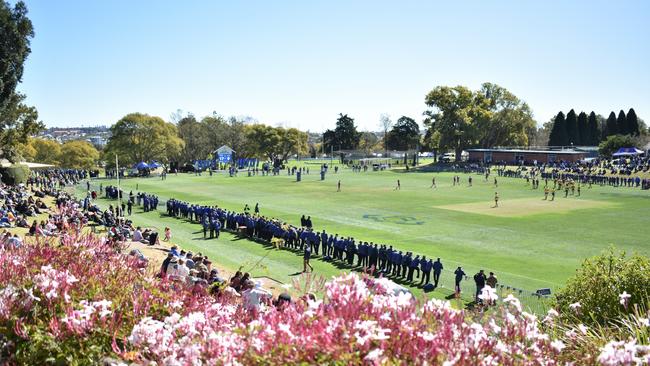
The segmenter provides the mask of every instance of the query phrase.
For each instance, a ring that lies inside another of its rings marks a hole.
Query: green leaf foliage
[[[600,255],[586,259],[573,277],[568,280],[566,286],[556,294],[555,305],[561,314],[567,314],[569,320],[587,324],[606,324],[616,321],[624,314],[632,313],[639,308],[646,309],[650,302],[650,258],[636,254],[628,257],[624,252],[617,253],[611,248]],[[621,304],[619,295],[625,292],[631,295],[626,306]],[[579,303],[581,307],[577,310],[572,309],[569,305]]]

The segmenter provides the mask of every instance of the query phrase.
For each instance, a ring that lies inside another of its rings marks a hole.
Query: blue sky
[[[634,107],[640,117],[650,122],[650,1],[301,1],[76,1],[26,0],[36,33],[20,90],[26,93],[47,126],[70,126],[112,124],[128,112],[144,112],[168,119],[177,108],[202,116],[216,112],[223,115],[252,116],[260,122],[317,131],[332,127],[339,112],[350,114],[362,129],[377,130],[380,113],[388,113],[394,120],[403,114],[421,121],[425,94],[437,85],[465,85],[476,89],[486,80],[504,86],[530,104],[539,123],[545,122],[560,110],[576,109],[601,113]]]

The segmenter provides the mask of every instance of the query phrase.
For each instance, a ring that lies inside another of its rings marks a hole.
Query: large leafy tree
[[[606,124],[604,137],[605,137],[618,134],[618,128],[617,123],[616,114],[612,111],[609,115],[606,121]]]
[[[56,141],[43,139],[39,138],[34,138],[29,140],[29,145],[35,150],[35,154],[33,158],[34,162],[40,163],[49,164],[59,165],[62,151],[61,144]]]
[[[623,110],[620,110],[616,121],[617,127],[617,132],[618,134],[623,135],[630,134],[630,132],[627,125],[627,119]]]
[[[180,155],[185,143],[179,136],[176,126],[158,117],[140,113],[127,114],[110,128],[112,134],[105,149],[105,160],[111,167],[114,160],[114,154],[118,155],[121,163],[126,166],[143,161],[148,162],[154,160],[166,162]]]
[[[76,169],[92,169],[96,164],[100,156],[99,152],[93,145],[86,141],[78,140],[73,141],[69,141],[63,144],[61,148],[60,165],[65,168]]]
[[[628,133],[634,136],[638,136],[640,133],[640,126],[637,115],[636,114],[633,108],[630,108],[626,117],[627,121]]]
[[[579,139],[576,143],[576,145],[588,145],[590,138],[590,132],[588,126],[588,119],[587,114],[583,111],[578,115],[577,120],[577,124]]]
[[[627,135],[613,135],[609,136],[599,144],[599,151],[601,155],[606,156],[610,156],[619,149],[623,147],[631,147],[635,146],[635,141],[631,136]]]
[[[592,111],[588,117],[588,136],[589,140],[587,141],[587,145],[592,146],[596,146],[600,141],[601,136],[600,125],[596,114]]]
[[[577,121],[577,117],[575,112],[572,108],[566,115],[565,125],[567,133],[568,140],[568,144],[577,145],[579,144],[580,138]]]
[[[564,146],[568,145],[569,141],[566,129],[566,121],[565,116],[563,112],[559,112],[554,119],[553,125],[549,137],[549,146]]]
[[[27,8],[22,1],[17,2],[12,8],[8,2],[0,1],[0,157],[4,157],[12,161],[16,161],[20,158],[19,149],[26,144],[29,136],[34,134],[43,128],[43,124],[38,121],[38,114],[35,108],[23,104],[25,96],[16,92],[16,88],[23,78],[24,63],[31,51],[30,46],[30,41],[34,34],[32,23],[27,16]]]
[[[360,141],[359,149],[363,150],[364,154],[369,155],[374,151],[378,150],[385,149],[384,144],[385,143],[379,144],[379,139],[375,133],[367,131],[363,131],[361,136]]]
[[[479,145],[482,147],[505,146],[525,146],[529,145],[530,141],[529,137],[535,133],[536,129],[536,123],[532,116],[532,112],[529,106],[505,88],[492,83],[484,83],[479,91],[488,101],[488,108],[489,113],[483,115],[486,117],[479,120]]]
[[[246,125],[247,150],[252,155],[261,157],[263,156],[273,161],[279,160],[284,162],[292,155],[304,155],[308,153],[308,134],[295,128],[291,128],[273,127],[261,124]]]
[[[472,91],[466,87],[462,86],[451,87],[445,86],[437,86],[425,96],[425,103],[430,109],[425,111],[425,125],[432,131],[431,136],[437,131],[438,137],[438,147],[442,149],[454,149],[456,156],[456,160],[460,160],[462,150],[468,147],[477,146],[479,139],[479,122],[489,117],[489,100],[481,93]]]
[[[179,158],[183,162],[191,162],[198,159],[206,159],[210,153],[215,150],[208,143],[208,136],[209,136],[206,125],[197,121],[193,115],[189,114],[187,116],[183,117],[178,121],[177,126],[179,136],[184,142],[184,147]]]
[[[419,127],[416,121],[409,117],[403,116],[398,119],[396,123],[386,136],[386,144],[389,149],[394,150],[409,150],[414,149],[418,146],[420,139],[420,132]]]
[[[359,145],[361,136],[361,132],[358,132],[354,123],[354,119],[345,114],[339,114],[339,118],[337,119],[336,128],[333,130],[327,130],[324,134],[324,143],[326,151],[329,151],[331,147],[337,150],[345,150],[356,149]]]

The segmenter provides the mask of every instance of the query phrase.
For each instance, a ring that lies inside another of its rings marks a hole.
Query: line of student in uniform
[[[345,263],[350,266],[383,274],[390,277],[402,279],[415,285],[425,286],[431,282],[431,273],[433,272],[433,288],[438,286],[441,273],[444,267],[439,258],[435,261],[419,255],[395,249],[391,246],[377,244],[370,242],[358,241],[351,237],[344,237],[337,234],[331,235],[324,230],[317,232],[313,230],[311,218],[301,217],[301,227],[292,226],[280,220],[259,215],[259,205],[255,205],[255,215],[248,212],[239,213],[214,206],[198,205],[170,198],[166,204],[167,216],[185,219],[202,225],[204,238],[218,238],[222,229],[227,229],[253,239],[276,243],[287,248],[303,252],[307,260],[313,255],[320,255],[326,260]]]

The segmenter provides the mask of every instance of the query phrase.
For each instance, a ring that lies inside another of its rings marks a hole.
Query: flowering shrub
[[[104,356],[113,356],[129,362],[164,365],[259,364],[369,364],[498,365],[558,365],[572,362],[576,364],[631,365],[649,363],[647,314],[628,315],[616,338],[605,338],[595,326],[565,324],[562,314],[552,309],[542,320],[523,310],[518,300],[511,295],[502,300],[487,286],[480,297],[485,303],[496,304],[479,313],[454,309],[448,301],[432,300],[422,303],[405,293],[395,295],[387,285],[387,280],[352,274],[341,275],[322,285],[324,296],[321,300],[303,299],[278,307],[268,306],[259,311],[247,310],[237,297],[209,295],[203,288],[190,288],[154,278],[140,267],[137,259],[119,253],[114,246],[94,236],[69,235],[57,241],[29,239],[21,248],[4,249],[0,244],[0,330],[0,364],[96,364]],[[618,300],[626,302],[631,299],[622,291]],[[580,312],[582,305],[574,305],[572,312]]]
[[[112,353],[114,345],[123,344],[133,325],[143,317],[149,315],[164,316],[168,314],[166,305],[172,296],[166,289],[168,283],[151,281],[148,275],[138,268],[137,259],[119,253],[102,239],[94,236],[66,236],[60,240],[31,238],[20,248],[5,248],[0,246],[0,272],[0,333],[5,337],[2,352],[11,354],[11,362],[22,364],[41,364],[45,361],[64,363],[91,363],[103,355]],[[178,296],[184,296],[188,292],[180,291]]]
[[[621,317],[621,314],[647,311],[650,304],[650,259],[637,254],[627,258],[624,252],[619,254],[610,249],[605,253],[585,260],[575,276],[567,281],[566,286],[557,293],[555,306],[565,317],[565,321],[577,323],[605,325],[614,322]]]

